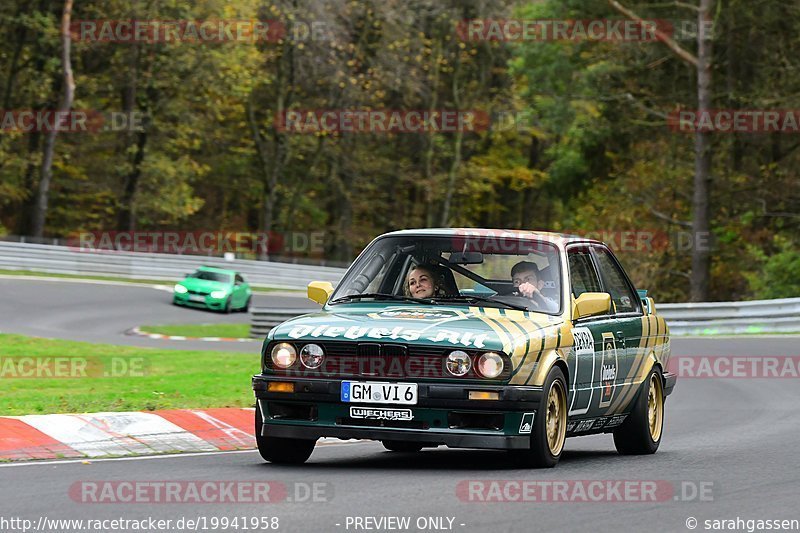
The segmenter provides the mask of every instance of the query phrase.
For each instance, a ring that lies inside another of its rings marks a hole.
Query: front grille
[[[489,381],[477,375],[473,369],[465,376],[458,378],[448,373],[444,365],[446,356],[453,348],[369,342],[343,342],[314,342],[322,346],[326,356],[322,366],[317,369],[307,369],[298,362],[290,369],[275,369],[270,356],[265,357],[266,368],[279,375],[303,377],[336,378],[358,378],[421,379],[452,380],[479,379],[483,381]],[[501,381],[509,379],[511,371],[510,362],[506,359],[505,369],[499,377],[490,381]],[[464,350],[472,357],[484,352],[473,350]],[[298,353],[305,342],[295,342],[295,347]],[[266,353],[269,354],[273,345],[269,345]]]
[[[313,421],[318,419],[317,406],[311,405],[276,402],[267,402],[267,408],[270,418],[281,420],[306,420]]]
[[[452,429],[478,429],[499,430],[503,429],[504,423],[504,415],[497,413],[487,413],[461,412],[453,411],[448,414],[448,426]]]
[[[207,291],[204,291],[188,290],[189,295],[190,294],[206,296],[206,295],[211,294]]]

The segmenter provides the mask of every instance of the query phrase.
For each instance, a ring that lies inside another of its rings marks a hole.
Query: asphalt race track
[[[22,277],[13,279],[0,279],[0,331],[42,337],[148,347],[165,347],[173,349],[243,351],[259,351],[258,342],[219,342],[158,340],[124,334],[132,328],[143,325],[210,323],[249,323],[248,313],[232,313],[228,315],[207,310],[175,306],[171,304],[171,292],[130,284],[114,285],[57,281],[33,281]],[[276,307],[310,309],[318,306],[300,293],[296,296],[274,295],[267,293],[254,293],[252,303],[256,307]]]
[[[569,439],[560,464],[551,470],[521,470],[510,467],[503,452],[429,449],[417,454],[386,452],[379,443],[365,442],[319,445],[306,465],[299,467],[272,466],[263,462],[256,451],[83,462],[54,462],[0,465],[0,516],[29,518],[36,523],[40,517],[88,519],[210,519],[222,517],[279,517],[279,531],[376,531],[390,528],[355,528],[355,517],[410,517],[409,531],[594,531],[692,531],[690,517],[699,520],[696,531],[705,531],[704,519],[751,520],[800,519],[800,452],[799,379],[679,379],[674,394],[667,399],[664,435],[660,450],[653,456],[625,457],[616,454],[610,434]],[[223,316],[171,307],[168,293],[149,289],[1,280],[0,331],[126,344],[154,345],[157,341],[127,338],[121,332],[139,323],[179,323],[247,319],[244,315]],[[247,481],[273,481],[286,485],[291,502],[259,504],[137,503],[95,504],[81,502],[72,484],[99,481]],[[629,480],[667,483],[675,490],[654,502],[475,502],[456,490],[472,480],[520,480],[545,481]],[[710,339],[673,339],[673,355],[800,355],[796,336]],[[417,528],[417,519],[444,517],[444,528]],[[309,501],[307,488],[317,483],[317,501]],[[250,350],[257,350],[257,343],[234,343]],[[257,295],[258,306],[270,295]],[[249,386],[248,376],[243,376],[243,386]],[[294,298],[297,307],[307,303]]]

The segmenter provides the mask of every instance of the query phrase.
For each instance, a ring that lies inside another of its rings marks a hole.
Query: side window
[[[615,305],[617,313],[639,312],[639,308],[638,299],[631,289],[629,284],[623,271],[609,251],[603,247],[595,246],[593,250],[598,263],[605,287],[610,294]]]
[[[602,292],[602,288],[593,264],[590,252],[588,247],[575,247],[568,250],[568,258],[572,293],[576,298],[586,292]]]

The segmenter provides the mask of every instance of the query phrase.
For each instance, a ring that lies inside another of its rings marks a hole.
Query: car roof
[[[380,236],[394,236],[447,237],[507,238],[526,240],[537,240],[551,243],[562,246],[573,242],[602,243],[598,240],[570,234],[530,230],[508,229],[468,228],[427,228],[423,229],[412,229],[393,231]]]
[[[233,270],[227,269],[211,266],[205,265],[200,266],[196,270],[203,271],[207,271],[220,273],[231,274],[238,274],[238,272]]]

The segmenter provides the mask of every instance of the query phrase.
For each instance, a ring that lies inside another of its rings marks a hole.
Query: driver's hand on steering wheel
[[[541,294],[538,288],[531,283],[527,282],[519,285],[517,289],[522,296],[532,299],[537,293]]]

